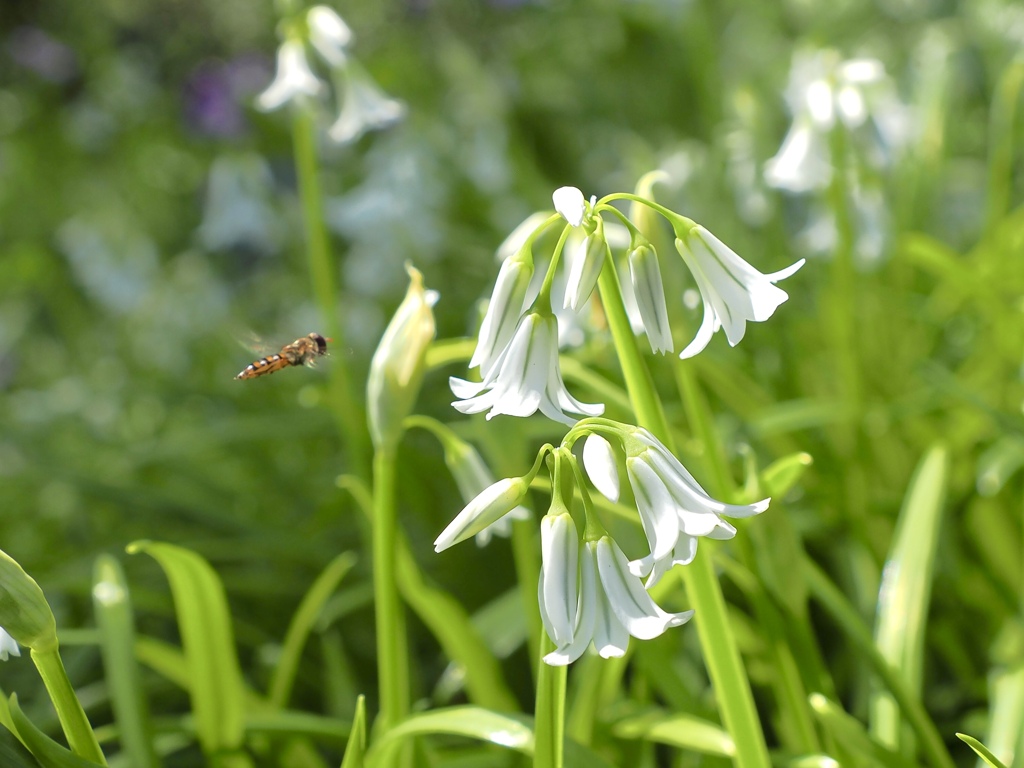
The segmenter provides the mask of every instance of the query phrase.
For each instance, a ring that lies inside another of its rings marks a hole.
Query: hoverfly
[[[286,345],[277,353],[269,355],[251,363],[236,376],[236,380],[253,378],[275,372],[289,366],[315,365],[316,358],[326,354],[328,339],[315,332],[298,339]]]

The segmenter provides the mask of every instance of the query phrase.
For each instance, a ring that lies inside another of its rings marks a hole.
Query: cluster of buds
[[[291,103],[301,103],[319,98],[327,89],[324,80],[315,74],[306,54],[311,47],[328,69],[328,77],[339,104],[337,117],[327,131],[331,139],[340,144],[355,141],[367,131],[385,127],[399,120],[405,112],[403,104],[386,96],[348,50],[354,35],[342,18],[331,8],[318,4],[298,17],[282,21],[282,41],[277,53],[277,68],[274,80],[256,99],[257,108],[269,112]]]

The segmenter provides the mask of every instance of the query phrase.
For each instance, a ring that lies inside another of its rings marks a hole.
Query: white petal
[[[7,631],[0,627],[0,660],[7,661],[10,655],[21,657],[19,645]]]
[[[694,338],[680,354],[680,359],[686,359],[694,356],[703,350],[710,342],[714,333],[719,329],[720,324],[713,308],[707,298],[704,298],[704,313],[702,322]]]
[[[603,437],[592,432],[587,437],[584,443],[582,455],[584,467],[590,480],[600,493],[613,502],[618,501],[620,489],[618,468],[616,458],[610,443]]]
[[[480,365],[482,375],[486,375],[512,337],[525,306],[526,296],[533,270],[533,262],[523,259],[514,257],[504,261],[501,267],[480,329],[478,343],[469,365],[470,369]]]
[[[575,227],[581,226],[585,212],[585,199],[581,191],[577,187],[565,186],[555,190],[552,197],[555,210],[570,224]]]
[[[343,66],[346,61],[344,50],[350,43],[353,36],[351,30],[338,14],[328,6],[319,5],[311,8],[307,14],[307,22],[309,29],[309,41],[331,66]]]
[[[798,194],[826,188],[831,181],[832,167],[825,138],[818,133],[806,119],[795,121],[785,138],[777,154],[764,164],[764,180],[769,186]]]
[[[568,512],[554,515],[546,515],[541,522],[542,570],[538,588],[540,601],[547,616],[546,631],[557,646],[562,647],[572,642],[576,620],[577,602],[577,567],[579,544],[577,530]]]
[[[343,101],[339,116],[335,122],[328,130],[330,138],[341,145],[357,140],[367,131],[385,128],[402,118],[405,112],[405,106],[400,102],[390,98],[375,84],[371,77],[354,62],[350,61],[339,73],[345,84]]]
[[[669,627],[681,625],[691,618],[693,610],[679,613],[667,613],[655,604],[636,577],[629,573],[629,567],[625,557],[617,546],[609,537],[605,536],[597,542],[597,556],[599,577],[607,598],[619,620],[625,625],[631,635],[639,639],[651,639],[660,635]]]
[[[676,505],[665,484],[652,467],[641,458],[631,457],[626,460],[627,472],[636,501],[642,524],[654,559],[659,560],[672,552],[679,534],[679,523],[676,511]]]

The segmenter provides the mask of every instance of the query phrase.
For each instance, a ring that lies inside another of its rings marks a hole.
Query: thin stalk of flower
[[[737,764],[743,768],[769,768],[770,764],[766,742],[753,699],[751,690],[726,613],[724,598],[708,557],[697,557],[683,572],[689,598],[699,618],[697,627],[703,651],[725,725],[737,746]],[[645,426],[671,451],[670,433],[658,395],[640,353],[623,304],[614,269],[605,269],[599,281],[599,288],[630,396],[639,424]]]
[[[335,268],[324,218],[323,202],[316,151],[316,130],[312,114],[307,110],[299,109],[294,112],[292,132],[304,227],[306,233],[308,263],[313,292],[326,335],[332,338],[339,348],[344,348],[345,336],[338,311],[339,297]],[[362,409],[354,397],[346,365],[330,365],[329,374],[330,387],[328,400],[343,442],[348,447],[355,466],[368,467],[368,434]]]

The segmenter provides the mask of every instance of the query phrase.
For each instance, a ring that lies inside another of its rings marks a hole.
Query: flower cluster
[[[400,119],[405,111],[402,103],[386,96],[359,63],[349,55],[348,48],[354,39],[351,30],[334,10],[326,6],[319,5],[311,8],[300,17],[282,24],[284,38],[277,52],[277,67],[274,81],[256,98],[257,107],[264,111],[272,111],[285,105],[319,97],[326,90],[324,81],[315,74],[306,56],[307,46],[315,51],[328,69],[330,79],[340,104],[338,115],[328,130],[330,138],[340,144],[354,142],[367,131],[386,127]]]
[[[647,205],[668,219],[675,232],[675,247],[693,275],[704,304],[704,319],[693,341],[682,350],[680,357],[691,357],[705,348],[716,331],[723,328],[731,346],[742,340],[747,322],[766,321],[788,295],[774,284],[800,269],[802,260],[776,273],[762,274],[702,226],[637,196],[613,195],[602,201],[587,201],[579,189],[564,186],[553,193],[555,215],[528,218],[529,234],[520,228],[502,249],[507,248],[480,330],[478,342],[469,365],[480,369],[481,382],[451,378],[455,409],[468,414],[486,412],[488,419],[501,414],[527,417],[539,410],[551,419],[572,425],[580,417],[599,416],[604,405],[583,403],[572,396],[565,387],[558,359],[559,337],[558,311],[578,314],[592,296],[607,262],[612,262],[611,231],[620,243],[629,238],[623,250],[630,283],[629,297],[634,301],[641,326],[655,353],[675,352],[659,258],[654,246],[635,225],[610,205],[611,200],[626,197]],[[549,225],[563,223],[563,233],[543,275],[536,275],[532,243]],[[570,236],[582,232],[579,246],[571,251],[571,263],[560,296],[554,296],[559,262]],[[609,213],[624,219],[625,227],[617,223],[606,226],[602,214]],[[534,277],[542,277],[539,288]]]
[[[811,252],[829,253],[835,248],[836,230],[834,215],[822,195],[830,186],[835,169],[844,169],[851,213],[857,222],[855,252],[861,261],[869,262],[881,256],[888,227],[888,210],[879,185],[879,174],[890,166],[913,139],[914,123],[909,108],[899,100],[881,62],[872,58],[842,59],[834,49],[796,52],[785,96],[793,120],[778,152],[764,166],[765,183],[782,191],[810,197],[810,222],[798,239]],[[843,157],[834,156],[837,145],[832,136],[837,132],[843,133]]]
[[[747,322],[763,322],[789,297],[774,284],[798,271],[804,261],[768,275],[758,271],[705,228],[649,199],[650,178],[635,193],[588,199],[575,187],[562,187],[553,193],[554,212],[530,216],[498,250],[503,260],[469,365],[479,369],[481,382],[451,378],[457,411],[527,417],[539,410],[550,419],[572,425],[558,447],[543,446],[531,470],[522,476],[494,481],[477,469],[472,482],[459,483],[476,493],[434,542],[438,553],[468,538],[490,532],[516,515],[542,466],[550,471],[551,505],[541,524],[542,561],[538,591],[540,615],[554,649],[543,658],[548,665],[569,665],[591,646],[604,658],[624,656],[630,637],[648,640],[688,621],[694,611],[668,612],[656,604],[648,592],[674,565],[687,565],[695,558],[698,538],[730,539],[737,530],[726,518],[746,518],[767,510],[770,498],[743,505],[723,503],[709,495],[664,444],[648,430],[602,418],[603,405],[580,402],[565,387],[559,361],[559,313],[580,314],[600,284],[602,291],[618,289],[617,273],[629,274],[621,309],[632,299],[633,328],[645,334],[654,353],[676,352],[658,251],[646,234],[656,216],[664,217],[673,228],[675,249],[693,277],[704,304],[704,317],[694,339],[681,350],[681,359],[700,353],[721,328],[731,346],[743,339]],[[602,525],[590,496],[591,486],[612,502],[619,500],[620,465],[624,467],[648,547],[648,553],[631,561]],[[560,225],[562,234],[543,270],[536,268],[533,242],[552,225]],[[628,218],[610,203],[630,199],[635,207]],[[584,437],[581,463],[571,448]],[[446,446],[446,459],[454,471],[452,451]]]
[[[549,665],[565,665],[578,659],[592,643],[604,658],[623,656],[630,636],[647,640],[689,620],[693,611],[667,612],[657,605],[647,592],[673,565],[692,562],[699,538],[728,539],[737,531],[724,517],[744,518],[767,510],[770,498],[747,505],[726,504],[711,497],[662,443],[647,430],[601,418],[584,419],[569,431],[558,448],[542,447],[533,468],[524,476],[495,481],[471,500],[434,542],[438,552],[481,532],[517,509],[547,456],[550,452],[552,503],[541,524],[542,564],[537,594],[544,627],[556,648],[544,658]],[[614,502],[619,494],[618,452],[625,457],[626,471],[651,553],[632,562],[601,526],[571,447],[584,436],[583,467],[593,487]],[[581,500],[585,532],[581,538],[571,506],[574,495]]]

